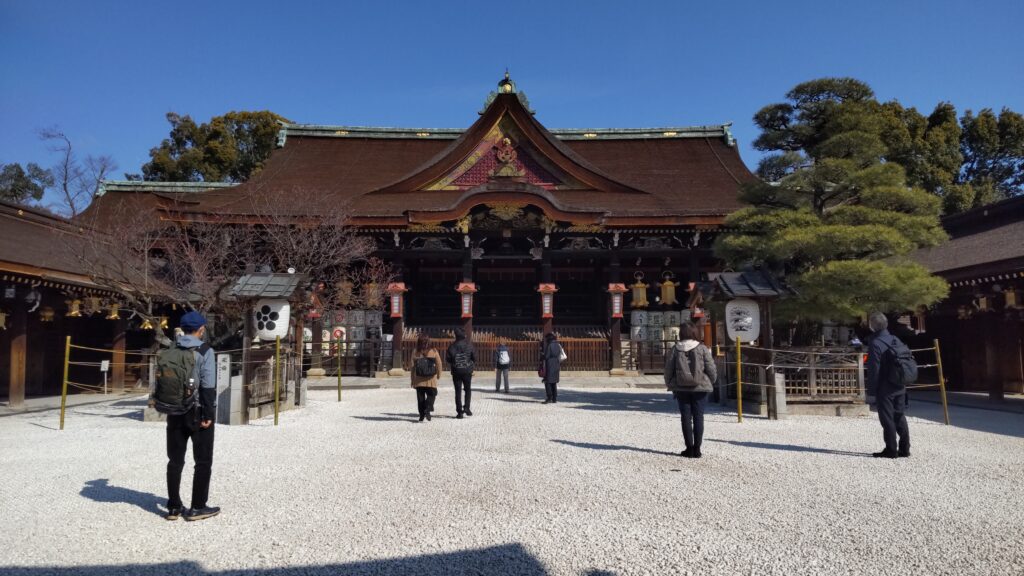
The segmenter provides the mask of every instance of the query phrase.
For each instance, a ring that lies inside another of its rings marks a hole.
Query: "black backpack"
[[[912,352],[907,345],[897,338],[893,336],[881,358],[881,374],[883,378],[882,382],[887,384],[891,391],[901,392],[905,391],[906,386],[915,382],[918,377],[918,368]]]
[[[452,370],[457,373],[464,374],[472,372],[474,367],[472,359],[472,349],[468,343],[460,345],[457,343],[453,347],[451,356],[452,362]]]
[[[437,366],[435,358],[427,356],[421,356],[423,357],[416,358],[414,362],[414,371],[417,376],[429,378],[435,376],[437,373]]]
[[[161,351],[156,358],[156,385],[153,395],[154,407],[158,412],[169,415],[184,415],[197,405],[197,389],[199,385],[198,356],[210,348],[208,344],[203,344],[199,349],[176,347]]]

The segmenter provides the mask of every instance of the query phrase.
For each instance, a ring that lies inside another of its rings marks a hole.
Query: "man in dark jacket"
[[[868,395],[875,396],[879,418],[883,431],[885,447],[881,452],[873,453],[874,457],[887,458],[910,457],[910,440],[908,424],[905,413],[907,404],[905,387],[893,384],[890,379],[892,371],[897,369],[893,360],[883,361],[886,355],[893,347],[897,339],[888,332],[888,319],[880,311],[870,314],[869,323],[872,334],[868,348],[868,357],[866,367],[866,386]]]
[[[465,331],[461,328],[457,328],[453,331],[455,336],[455,342],[447,348],[446,361],[450,368],[455,390],[455,398],[457,414],[456,418],[461,419],[465,416],[473,416],[470,409],[471,399],[471,384],[475,362],[475,351],[472,345],[467,339]],[[465,388],[465,403],[463,404],[462,392]]]
[[[197,403],[190,411],[182,415],[167,415],[167,456],[168,512],[166,516],[167,520],[175,520],[182,515],[183,504],[180,495],[180,483],[188,442],[192,440],[195,463],[192,492],[191,507],[183,514],[186,520],[194,521],[211,517],[220,513],[220,508],[208,506],[207,502],[211,475],[214,443],[214,422],[216,415],[216,374],[214,352],[211,347],[203,342],[206,330],[206,320],[199,312],[191,311],[182,316],[179,324],[184,334],[178,337],[176,344],[180,348],[193,350],[196,355],[195,371],[199,378]]]
[[[544,335],[541,350],[541,364],[544,368],[542,376],[546,394],[546,400],[542,403],[557,403],[557,387],[560,380],[560,366],[562,359],[563,350],[556,336],[552,331]]]

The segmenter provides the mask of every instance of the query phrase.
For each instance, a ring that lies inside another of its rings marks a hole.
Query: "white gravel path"
[[[475,392],[472,418],[454,420],[451,387],[445,386],[437,401],[438,415],[431,423],[416,424],[412,390],[350,390],[339,405],[331,391],[314,392],[309,408],[283,414],[277,429],[270,418],[243,427],[218,426],[210,503],[224,507],[220,517],[195,523],[167,522],[157,515],[164,503],[164,426],[136,420],[137,400],[72,408],[64,432],[57,431],[55,411],[0,418],[0,574],[196,574],[294,575],[359,574],[564,574],[597,576],[639,574],[943,574],[1024,575],[1024,416],[954,407],[955,427],[939,425],[940,407],[919,402],[912,405],[913,458],[892,461],[864,457],[882,444],[877,419],[796,417],[783,421],[752,419],[737,425],[734,413],[714,410],[708,416],[703,460],[682,459],[678,416],[669,395],[646,390],[561,390],[559,405],[540,405],[540,390],[514,389],[511,395]],[[188,504],[191,464],[187,463],[183,494]]]

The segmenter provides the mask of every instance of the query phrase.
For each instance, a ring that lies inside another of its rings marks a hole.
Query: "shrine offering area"
[[[894,461],[870,458],[881,446],[881,430],[875,418],[795,417],[777,422],[752,417],[739,424],[734,413],[709,406],[702,460],[683,459],[679,419],[673,399],[665,392],[564,387],[557,405],[541,405],[542,390],[516,386],[509,395],[487,391],[490,382],[478,376],[471,419],[455,420],[450,381],[443,379],[433,422],[416,423],[413,390],[348,390],[339,404],[334,391],[314,391],[308,409],[284,413],[277,428],[269,418],[238,427],[217,426],[210,504],[224,507],[219,517],[193,523],[164,521],[164,425],[140,421],[142,398],[71,407],[64,432],[58,431],[56,410],[0,417],[0,573],[18,575],[174,574],[178,575],[481,574],[631,575],[636,574],[951,574],[1018,575],[1024,573],[1024,495],[1018,487],[1024,464],[1024,422],[1017,414],[953,407],[953,426],[942,425],[940,406],[916,400],[910,407],[913,457]],[[187,503],[191,485],[189,462],[182,491]]]

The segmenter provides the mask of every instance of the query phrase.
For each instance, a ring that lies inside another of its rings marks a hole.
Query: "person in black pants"
[[[196,311],[185,313],[179,322],[184,334],[177,339],[176,345],[181,348],[194,350],[196,355],[195,371],[199,378],[197,404],[183,415],[167,415],[166,445],[168,461],[166,474],[168,489],[168,512],[164,518],[176,521],[181,514],[189,521],[199,520],[215,516],[220,512],[220,508],[207,506],[214,448],[214,421],[216,414],[216,377],[214,352],[202,339],[205,333],[206,319]],[[180,483],[189,439],[193,445],[194,471],[191,507],[182,513],[183,505],[180,494]]]
[[[553,403],[557,403],[557,397],[558,393],[557,386],[560,380],[560,366],[562,359],[563,350],[556,336],[553,332],[545,334],[541,350],[542,379],[545,387],[546,397],[544,404]]]
[[[713,388],[713,384],[717,379],[717,371],[711,351],[700,342],[701,332],[697,326],[687,320],[681,325],[680,332],[681,341],[674,346],[671,353],[666,355],[664,377],[667,388],[673,393],[679,408],[685,447],[679,455],[689,458],[702,458],[701,450],[704,427],[704,412],[708,394]]]
[[[461,328],[457,328],[453,331],[455,336],[455,342],[449,346],[446,352],[446,360],[450,368],[455,390],[456,418],[461,419],[465,416],[473,416],[470,408],[472,391],[471,384],[475,362],[475,350],[466,337],[465,331]],[[465,392],[465,402],[463,405],[463,388]]]
[[[882,312],[874,312],[869,318],[869,326],[873,333],[868,348],[868,357],[866,367],[866,385],[868,394],[875,396],[878,415],[883,430],[884,450],[871,454],[877,458],[904,458],[910,456],[910,434],[905,412],[907,407],[906,388],[903,384],[894,383],[889,372],[898,368],[891,365],[883,365],[883,358],[887,352],[893,348],[899,340],[888,332],[888,319]]]

